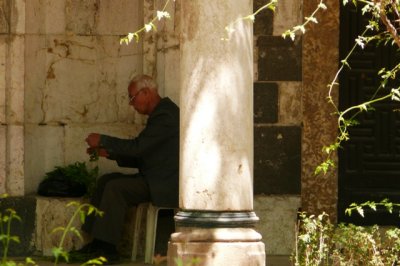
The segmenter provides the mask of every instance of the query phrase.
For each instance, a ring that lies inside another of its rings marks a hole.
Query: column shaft
[[[181,91],[180,188],[180,205],[182,209],[176,216],[177,232],[172,234],[168,252],[168,264],[172,266],[177,259],[185,265],[197,261],[199,265],[209,265],[252,266],[265,265],[265,247],[261,240],[261,235],[252,228],[258,219],[253,210],[253,51],[252,23],[241,18],[252,13],[252,0],[235,1],[217,0],[193,0],[182,1],[181,42]],[[225,30],[226,26],[231,26],[233,30],[230,34]]]
[[[253,85],[252,22],[239,20],[233,26],[235,30],[228,40],[221,40],[227,36],[225,27],[242,16],[251,14],[252,10],[251,1],[214,1],[192,0],[182,2],[181,75],[181,161],[180,206],[185,209],[197,210],[240,211],[253,209],[253,182],[252,178],[253,168]]]

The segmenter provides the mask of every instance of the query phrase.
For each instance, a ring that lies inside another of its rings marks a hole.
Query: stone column
[[[252,53],[253,47],[252,22],[237,19],[252,13],[252,1],[200,0],[182,1],[181,42],[181,90],[180,197],[181,210],[175,217],[177,224],[177,232],[172,234],[168,252],[168,265],[175,265],[175,260],[179,259],[185,264],[196,258],[200,261],[200,265],[265,265],[265,248],[261,240],[261,235],[252,228],[258,219],[253,210],[253,58]],[[228,37],[224,27],[231,23],[234,30]]]

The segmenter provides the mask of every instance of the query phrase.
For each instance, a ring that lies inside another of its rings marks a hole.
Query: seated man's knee
[[[103,186],[110,181],[114,179],[120,178],[122,175],[121,173],[115,172],[114,173],[110,173],[100,176],[97,181],[97,185],[99,186]]]

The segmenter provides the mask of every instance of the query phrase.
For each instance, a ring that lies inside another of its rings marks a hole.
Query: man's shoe
[[[70,263],[79,262],[85,262],[90,259],[95,258],[96,253],[97,249],[95,244],[92,242],[91,242],[80,248],[82,249],[70,251],[68,255],[68,260]]]
[[[121,261],[120,258],[119,253],[115,250],[108,250],[99,248],[95,248],[91,247],[90,249],[82,249],[75,251],[71,251],[69,254],[69,263],[73,263],[80,262],[82,263],[91,260],[97,259],[101,257],[105,258],[107,260],[102,262],[103,265],[110,265],[119,263]]]

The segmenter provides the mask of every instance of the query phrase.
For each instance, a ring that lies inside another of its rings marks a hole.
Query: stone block
[[[279,82],[279,117],[278,119],[280,123],[285,124],[291,124],[300,125],[302,121],[302,115],[303,111],[302,108],[302,82]]]
[[[254,24],[254,34],[255,36],[264,35],[272,35],[273,31],[273,24],[274,12],[271,10],[267,9],[259,13],[256,17]],[[254,12],[255,11],[257,10],[263,6],[268,3],[264,0],[254,0],[253,4],[254,8]]]
[[[99,93],[99,101],[94,103],[93,107],[89,111],[96,116],[89,120],[96,122],[131,122],[135,117],[136,113],[129,105],[127,87],[132,77],[141,73],[142,63],[142,57],[140,53],[140,47],[134,43],[128,45],[120,45],[118,36],[105,36],[97,38],[97,50],[96,75],[97,89]]]
[[[6,79],[7,81],[6,74],[7,50],[8,46],[7,37],[6,35],[0,35],[0,124],[5,123],[6,123],[6,96],[7,84]]]
[[[36,193],[39,183],[43,180],[45,173],[53,170],[55,166],[61,166],[64,162],[64,127],[59,125],[48,125],[26,124],[25,127],[25,193]]]
[[[22,219],[20,221],[13,219],[11,223],[11,236],[19,236],[20,244],[12,241],[10,243],[8,255],[11,256],[25,256],[32,255],[34,251],[34,247],[33,243],[32,238],[34,234],[35,225],[35,221],[36,201],[34,197],[8,197],[0,200],[0,212],[3,220],[4,215],[9,215],[7,209],[11,209],[15,211],[17,215]],[[0,254],[4,253],[3,252],[3,248],[0,249]]]
[[[45,104],[47,96],[50,92],[47,91],[48,86],[46,80],[47,73],[46,60],[47,56],[46,45],[46,36],[38,35],[26,35],[25,42],[30,45],[26,45],[25,56],[25,70],[26,68],[25,77],[25,123],[35,123],[37,124],[42,123],[46,120],[46,114],[47,108]]]
[[[163,59],[163,63],[157,71],[159,73],[157,76],[158,84],[162,84],[159,89],[161,94],[172,99],[175,103],[179,105],[180,91],[180,71],[176,71],[180,68],[180,59],[179,46],[175,49],[169,49],[162,55]]]
[[[105,134],[122,138],[130,138],[137,135],[140,129],[140,126],[131,124],[98,124],[96,125],[80,124],[65,125],[65,161],[67,164],[76,162],[77,161],[89,161],[89,157],[86,152],[87,146],[85,139],[90,132]],[[93,167],[98,166],[100,175],[111,172],[133,173],[137,171],[136,169],[128,168],[121,168],[113,161],[101,157],[98,162],[88,163],[88,167]]]
[[[35,218],[36,222],[35,234],[33,240],[35,244],[36,250],[46,256],[52,256],[52,248],[59,246],[61,238],[63,232],[59,230],[55,232],[52,231],[59,227],[66,227],[77,208],[76,206],[66,206],[71,202],[84,203],[85,201],[81,198],[66,198],[44,197],[36,197],[36,214]],[[89,237],[79,230],[81,226],[80,215],[77,215],[71,225],[76,228],[83,237],[83,241],[75,234],[69,233],[65,236],[63,247],[65,250],[80,249]]]
[[[26,9],[25,0],[14,0],[12,1],[8,1],[11,3],[10,9],[11,7],[10,14],[11,14],[10,18],[10,32],[16,34],[24,34],[25,32],[25,23],[26,25],[25,13]]]
[[[284,32],[289,29],[291,29],[295,26],[302,24],[302,11],[303,13],[302,6],[303,2],[300,0],[293,0],[291,1],[278,1],[276,9],[273,15],[273,34],[271,35],[280,36]]]
[[[301,200],[300,196],[278,195],[274,196],[256,195],[254,198],[254,211],[260,220],[255,229],[263,236],[263,242],[265,243],[267,255],[291,255],[294,250],[295,244],[295,227],[297,220],[297,214],[298,210],[301,206]]]
[[[140,56],[135,46],[120,46],[118,36],[103,37],[77,36],[62,36],[54,35],[47,39],[37,36],[28,38],[34,43],[27,54],[27,66],[31,71],[27,71],[27,97],[26,109],[28,121],[36,123],[51,123],[86,122],[90,123],[103,122],[130,121],[132,111],[128,104],[127,86],[131,77],[139,72],[141,65]]]
[[[25,37],[22,35],[14,35],[11,39],[10,45],[9,58],[8,72],[9,76],[10,83],[6,93],[7,99],[7,123],[23,123],[24,119],[24,92],[25,60],[24,56],[25,52]]]
[[[96,21],[97,27],[96,32],[100,35],[125,35],[130,32],[133,32],[141,28],[143,24],[141,12],[142,12],[141,5],[139,0],[121,0],[117,1],[113,0],[103,0],[98,2],[98,10],[96,13]]]
[[[10,7],[10,1],[0,1],[0,33],[2,34],[6,34],[10,32],[10,25],[11,21],[10,18],[11,14]]]
[[[65,8],[66,0],[30,0],[26,2],[26,20],[30,22],[26,26],[26,32],[32,34],[61,34],[65,32],[66,25],[65,24]]]
[[[297,126],[256,126],[254,130],[254,194],[300,194],[301,170],[301,128]]]
[[[66,21],[66,31],[72,34],[81,35],[91,35],[96,33],[96,20],[99,10],[99,0],[87,0],[83,1],[77,0],[66,0],[66,13],[65,17]]]
[[[53,122],[86,121],[93,116],[92,110],[96,112],[92,106],[100,97],[96,85],[96,64],[95,39],[92,37],[86,37],[78,36],[69,38],[61,36],[56,36],[52,38],[48,38],[47,48],[46,83],[45,91],[41,93],[42,97],[42,107],[44,115],[43,123]]]
[[[26,111],[26,120],[35,123],[70,122],[104,122],[127,121],[132,119],[132,111],[128,104],[127,86],[131,77],[139,72],[141,62],[139,53],[134,45],[127,46],[119,44],[119,37],[113,36],[96,38],[84,36],[69,37],[54,35],[50,37],[29,36],[27,40],[33,44],[27,47],[26,66]]]
[[[254,123],[274,123],[278,122],[278,85],[275,83],[256,82],[254,85]]]
[[[258,53],[258,81],[302,81],[302,42],[300,37],[293,41],[288,38],[284,39],[280,36],[260,36],[257,41]]]
[[[20,196],[24,195],[24,131],[24,126],[20,125],[8,125],[7,128],[6,147],[12,147],[12,149],[7,149],[7,158],[6,165],[7,173],[6,191],[9,195],[14,196]]]

